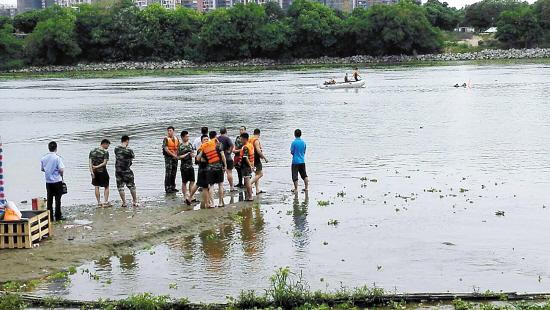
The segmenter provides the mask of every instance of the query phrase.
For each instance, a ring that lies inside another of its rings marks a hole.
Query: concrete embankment
[[[321,65],[371,64],[419,63],[469,61],[537,59],[550,58],[550,48],[537,48],[531,49],[485,50],[479,52],[413,55],[404,55],[373,57],[374,56],[361,55],[346,57],[325,57],[310,59],[279,60],[263,59],[254,59],[218,62],[200,63],[184,60],[157,62],[153,61],[137,62],[132,61],[111,63],[85,63],[69,66],[52,66],[30,67],[8,71],[14,73],[36,73],[59,72],[92,71],[131,70],[156,70],[179,69],[204,69],[227,68],[267,67]]]

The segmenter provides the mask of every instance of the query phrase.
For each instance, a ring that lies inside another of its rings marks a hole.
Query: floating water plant
[[[334,219],[330,219],[328,222],[328,226],[329,225],[337,226],[339,223],[339,221]]]
[[[505,216],[505,212],[501,210],[499,210],[495,212],[495,215],[498,216]]]
[[[318,201],[318,206],[322,206],[322,207],[330,205],[330,201],[326,200],[322,200]]]
[[[337,197],[342,197],[343,198],[346,194],[343,190],[337,193]]]

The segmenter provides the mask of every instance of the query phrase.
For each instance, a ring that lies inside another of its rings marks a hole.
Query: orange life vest
[[[177,154],[179,145],[179,141],[178,139],[174,137],[172,138],[166,137],[167,142],[166,145],[168,149],[169,150],[175,154]]]
[[[204,153],[209,164],[213,164],[221,161],[221,158],[217,148],[217,144],[218,140],[217,139],[213,139],[201,145],[202,152]]]
[[[255,142],[259,140],[259,138],[255,136],[252,136],[251,138],[250,136],[249,143],[253,146],[254,150],[255,151],[256,151],[255,148],[256,148],[255,146]]]
[[[254,165],[254,148],[250,141],[248,143],[244,145],[240,152],[240,155],[243,159],[244,157],[244,149],[246,148],[248,151],[248,159],[251,166],[252,168]]]

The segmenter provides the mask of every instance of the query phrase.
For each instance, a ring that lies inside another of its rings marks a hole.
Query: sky
[[[468,5],[476,2],[480,0],[443,0],[448,2],[450,6],[453,6],[459,8],[463,7],[466,5]],[[0,4],[4,4],[15,5],[17,4],[17,0],[0,0]],[[529,3],[533,3],[535,1],[533,0],[528,0]]]

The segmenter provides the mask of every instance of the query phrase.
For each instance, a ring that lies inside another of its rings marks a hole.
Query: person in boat
[[[344,81],[345,83],[349,82],[348,74],[346,72],[344,79]]]
[[[358,67],[355,67],[353,73],[353,77],[355,81],[359,81],[360,80],[360,76],[358,71]]]

